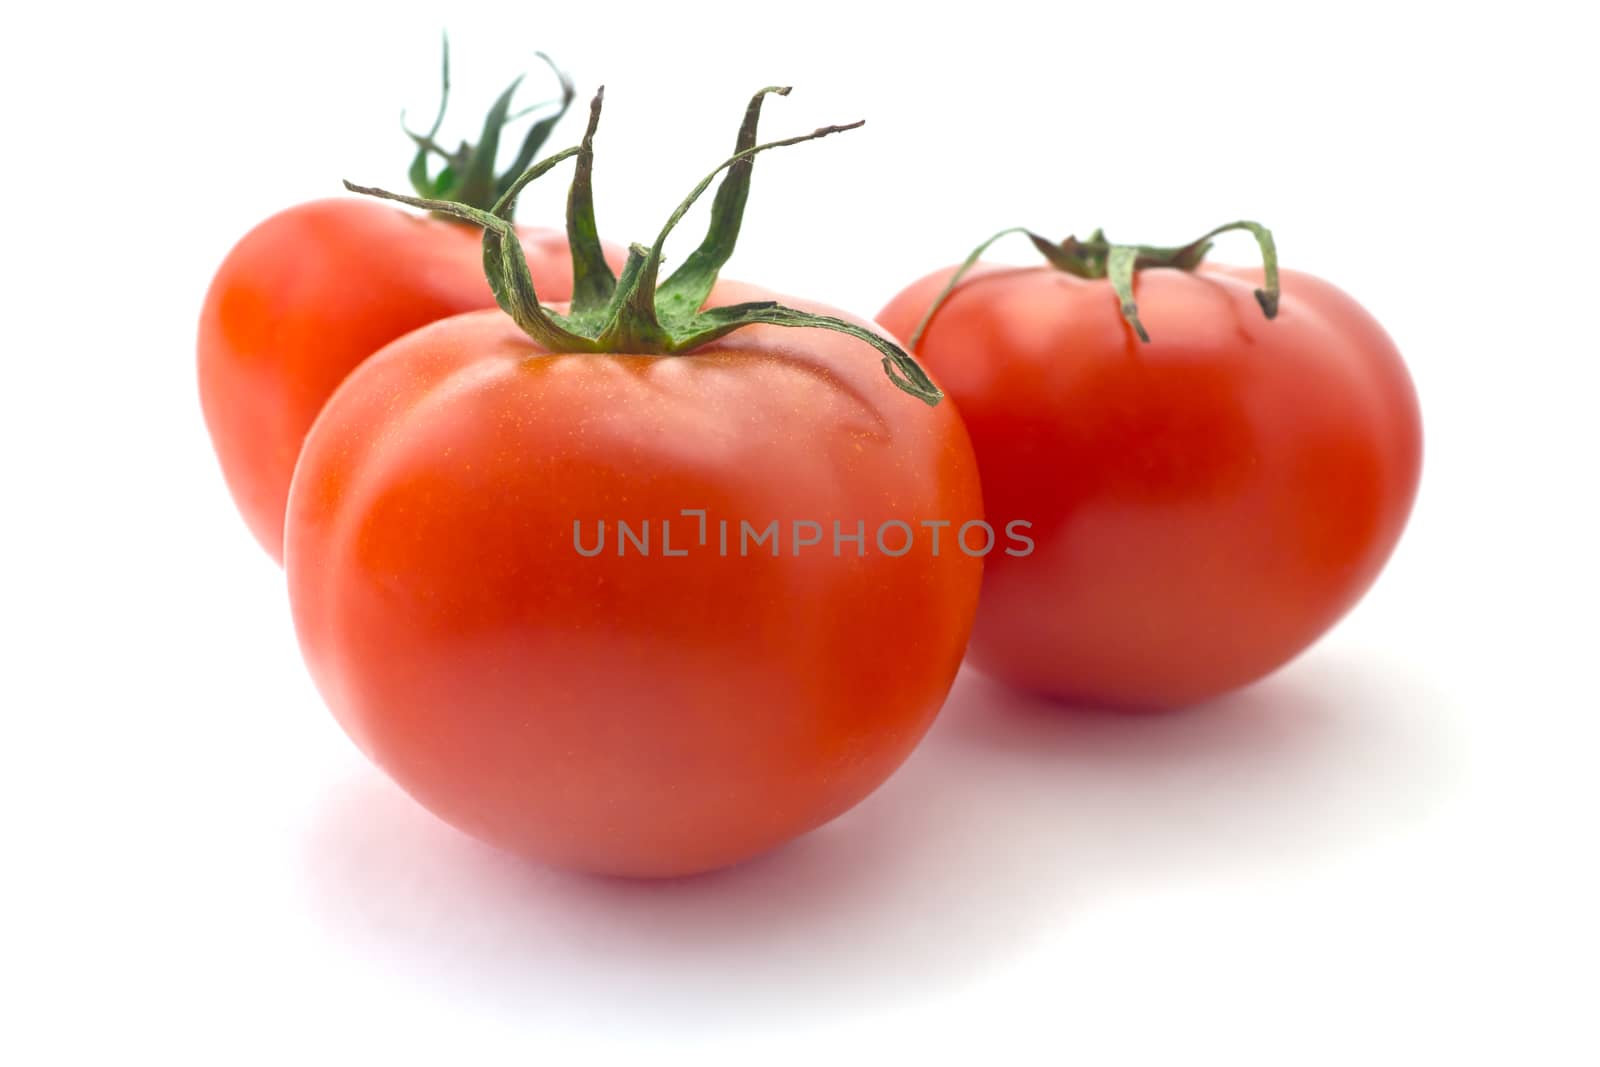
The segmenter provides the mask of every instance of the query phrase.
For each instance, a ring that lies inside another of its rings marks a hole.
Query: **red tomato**
[[[873,535],[888,520],[981,518],[981,496],[969,443],[952,405],[924,406],[892,386],[870,347],[840,334],[755,324],[682,356],[547,354],[499,311],[453,317],[403,337],[357,369],[329,402],[307,440],[290,497],[286,568],[297,630],[311,672],[337,718],[359,746],[413,796],[448,822],[493,844],[561,866],[622,875],[680,875],[733,863],[822,824],[857,803],[901,763],[931,723],[959,667],[976,603],[983,562],[950,548],[933,555],[925,532],[903,557],[877,552]],[[780,524],[781,550],[739,553],[740,522]],[[866,555],[831,553],[834,520],[847,535],[866,530]],[[804,550],[791,546],[793,523],[818,523],[823,544]],[[651,555],[618,542],[618,522],[650,532]],[[602,520],[612,537],[593,558],[576,551],[575,521],[589,550]],[[729,555],[719,554],[719,520],[732,522]],[[707,542],[700,544],[699,521],[682,509],[706,510]]]
[[[1142,344],[1124,318],[1108,281],[1081,279],[1049,267],[1009,269],[986,265],[967,277],[932,319],[916,351],[963,413],[978,459],[990,521],[1028,520],[1037,548],[1027,556],[991,555],[969,657],[979,668],[1013,685],[1085,705],[1158,709],[1196,702],[1258,679],[1295,656],[1338,620],[1373,582],[1401,534],[1417,488],[1421,454],[1420,417],[1412,383],[1392,342],[1371,316],[1342,291],[1312,276],[1285,271],[1278,318],[1267,322],[1254,296],[1262,272],[1205,266],[1196,274],[1168,268],[1141,271],[1135,280],[1140,316],[1154,340]],[[878,319],[894,334],[908,338],[953,273],[950,269],[924,278],[894,298]]]
[[[201,404],[229,488],[252,533],[275,559],[282,559],[283,517],[290,479],[306,432],[332,392],[350,371],[388,342],[420,326],[462,312],[494,307],[495,300],[483,275],[479,230],[455,221],[417,216],[374,202],[341,197],[298,205],[263,222],[236,245],[220,268],[205,299],[199,331],[198,366]],[[523,243],[537,284],[555,299],[571,295],[571,277],[565,234],[555,230],[523,230]]]
[[[549,157],[520,176],[491,213],[369,189],[372,194],[467,218],[485,228],[483,264],[505,311],[459,315],[402,337],[356,370],[330,399],[306,441],[290,492],[286,574],[303,653],[329,706],[358,745],[421,803],[461,829],[520,854],[587,871],[644,876],[684,875],[736,862],[822,824],[858,802],[898,766],[930,725],[958,669],[975,611],[983,561],[923,524],[960,527],[983,518],[975,461],[959,417],[911,357],[859,319],[736,284],[713,288],[738,236],[755,153],[852,129],[836,126],[757,146],[758,114],[771,86],[749,101],[733,154],[692,191],[648,249],[636,244],[620,277],[612,274],[596,241],[590,178],[601,97],[596,95],[582,146]],[[577,291],[569,307],[544,307],[508,222],[522,187],[569,156],[578,157],[567,205]],[[666,236],[723,169],[706,238],[665,281],[659,275]]]
[[[197,350],[201,404],[229,489],[252,532],[273,557],[281,561],[284,511],[291,476],[305,435],[327,398],[350,371],[382,346],[416,327],[462,312],[493,307],[497,303],[484,277],[479,229],[452,218],[414,216],[374,202],[347,198],[316,201],[291,208],[261,223],[233,248],[214,278],[202,310]],[[533,159],[574,98],[573,84],[546,54],[538,54],[560,82],[560,97],[514,113],[512,105],[521,77],[503,91],[486,114],[478,139],[447,150],[436,139],[448,109],[451,53],[443,40],[439,110],[427,134],[408,132],[416,152],[407,176],[421,195],[489,210]],[[553,229],[519,230],[531,276],[548,299],[565,299],[573,293],[566,235]],[[534,110],[545,113],[525,129],[509,173],[496,175],[496,162],[506,128]],[[617,265],[623,261],[622,251],[603,246],[600,253]]]

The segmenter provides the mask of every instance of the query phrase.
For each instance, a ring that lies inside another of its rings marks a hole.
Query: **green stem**
[[[733,153],[695,186],[673,211],[650,247],[634,244],[619,278],[605,262],[595,223],[592,188],[593,142],[601,112],[603,89],[594,96],[583,143],[546,158],[510,181],[490,209],[438,197],[410,196],[344,183],[351,190],[444,214],[482,227],[485,272],[498,303],[532,339],[548,352],[619,353],[668,356],[687,353],[743,327],[756,324],[827,329],[860,340],[877,351],[886,376],[896,387],[932,406],[943,394],[913,358],[887,337],[843,319],[811,313],[768,300],[701,310],[736,242],[748,196],[752,160],[760,153],[817,139],[863,126],[862,122],[822,127],[807,134],[755,144],[762,101],[769,95],[787,95],[787,87],[768,87],[755,94],[746,109]],[[574,300],[565,316],[541,306],[521,244],[511,220],[521,189],[568,157],[576,157],[576,169],[567,200],[568,238],[574,266]],[[714,198],[707,235],[682,266],[658,287],[657,282],[666,239],[691,208],[724,170],[728,172]],[[509,103],[509,89],[490,114],[498,122]]]
[[[557,110],[529,127],[513,161],[496,181],[496,192],[502,195],[515,179],[532,165],[538,152],[556,125],[567,112],[576,96],[576,88],[570,76],[555,64],[549,55],[541,51],[535,55],[545,63],[556,77],[560,88],[560,96],[556,99],[535,104],[506,116],[504,126],[542,108],[554,106]]]
[[[442,126],[446,114],[451,84],[450,77],[450,59],[448,33],[442,33],[441,89],[438,109],[433,122],[426,135],[416,135],[406,125],[406,112],[401,110],[401,127],[419,148],[408,172],[409,180],[420,193],[433,187],[433,180],[429,177],[427,163],[430,152],[439,155],[449,165],[455,163],[452,155],[438,146],[435,140]]]
[[[969,272],[988,248],[1002,238],[1014,233],[1030,233],[1024,227],[1013,227],[1001,231],[991,236],[977,246],[959,266],[933,302],[925,312],[908,340],[910,348],[915,351],[935,313],[943,304],[959,283]]]
[[[490,212],[462,203],[408,196],[370,187],[362,187],[346,181],[345,186],[349,191],[402,203],[451,216],[479,226],[485,230],[483,246],[485,270],[498,303],[526,333],[555,352],[592,350],[586,346],[573,346],[574,336],[562,327],[559,319],[539,302],[525,254],[510,218],[517,196],[526,185],[579,151],[575,146],[548,157],[519,177]]]
[[[465,142],[455,151],[446,150],[437,140],[447,111],[451,87],[449,42],[446,34],[442,39],[440,98],[434,121],[426,134],[418,134],[405,125],[405,112],[401,115],[402,128],[417,149],[407,173],[418,198],[460,202],[486,211],[531,163],[575,98],[575,89],[570,78],[543,52],[535,53],[555,74],[561,90],[559,98],[514,111],[510,102],[523,79],[519,77],[501,94],[485,118],[477,143]],[[503,131],[511,122],[538,109],[554,106],[555,112],[530,125],[509,168],[497,175],[496,161]],[[431,173],[429,163],[436,157],[444,164],[437,174]]]
[[[753,159],[747,156],[728,166],[726,176],[714,195],[707,232],[702,242],[656,290],[657,306],[677,304],[676,311],[687,315],[698,309],[709,295],[719,272],[731,256],[738,238],[747,204],[753,169]],[[792,89],[786,86],[769,86],[758,91],[748,103],[734,146],[735,157],[754,148],[763,104],[768,95],[787,96]]]
[[[1243,230],[1250,233],[1256,241],[1260,250],[1263,263],[1264,285],[1253,292],[1267,320],[1274,319],[1277,315],[1280,296],[1279,267],[1275,241],[1269,229],[1256,221],[1240,220],[1217,227],[1180,252],[1185,252],[1198,247],[1198,251],[1192,252],[1196,266],[1210,248],[1210,239],[1227,232]]]
[[[852,123],[822,127],[805,134],[754,146],[737,152],[721,163],[698,184],[671,214],[649,250],[643,282],[653,293],[666,239],[682,218],[722,171],[770,149],[795,145],[864,126],[864,119]]]
[[[1025,234],[1053,268],[1086,280],[1107,279],[1119,301],[1120,314],[1143,343],[1151,339],[1141,320],[1133,290],[1133,278],[1138,269],[1167,268],[1193,272],[1198,268],[1213,246],[1213,238],[1231,231],[1248,231],[1255,239],[1262,255],[1264,284],[1253,293],[1266,319],[1273,320],[1279,311],[1280,279],[1275,241],[1270,231],[1257,222],[1242,220],[1219,226],[1185,245],[1172,247],[1113,244],[1097,229],[1086,241],[1070,236],[1056,243],[1024,227],[1010,227],[989,237],[974,249],[952,275],[920,319],[908,342],[913,351],[918,348],[932,319],[984,253],[996,241],[1015,232]]]
[[[573,294],[571,303],[574,315],[586,315],[609,304],[616,287],[616,278],[606,260],[596,224],[592,190],[593,142],[601,115],[605,89],[602,85],[593,97],[587,126],[579,149],[573,178],[569,188],[567,207],[568,240],[573,270]]]
[[[1139,318],[1137,304],[1133,291],[1133,277],[1139,253],[1133,246],[1117,245],[1108,249],[1106,275],[1119,301],[1120,311],[1124,319],[1135,331],[1141,341],[1148,343],[1151,338]]]

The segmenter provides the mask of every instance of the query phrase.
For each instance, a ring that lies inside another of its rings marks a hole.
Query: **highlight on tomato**
[[[683,875],[735,863],[821,825],[863,799],[905,759],[932,722],[960,666],[981,584],[982,554],[952,548],[954,531],[983,521],[976,465],[960,418],[915,360],[868,323],[821,305],[716,281],[735,246],[756,154],[852,128],[841,126],[756,145],[760,107],[770,88],[751,100],[732,156],[690,193],[648,248],[635,244],[617,276],[597,244],[591,184],[599,95],[581,146],[552,155],[513,182],[491,209],[351,187],[481,225],[484,265],[502,309],[453,316],[404,336],[358,367],[328,401],[306,441],[289,496],[285,570],[303,656],[331,711],[359,747],[415,799],[449,823],[492,844],[557,866],[633,877]],[[568,217],[574,284],[571,304],[548,303],[508,220],[524,185],[575,156]],[[704,241],[659,285],[665,238],[724,169]]]
[[[229,491],[252,533],[273,558],[281,561],[284,511],[290,479],[306,432],[334,389],[355,366],[393,339],[437,319],[494,305],[494,297],[483,277],[477,229],[452,218],[415,216],[365,199],[345,197],[318,200],[289,208],[257,225],[230,251],[212,281],[201,312],[197,351],[199,393],[205,418]],[[529,165],[575,97],[571,81],[542,54],[561,84],[558,98],[520,111],[511,110],[520,77],[494,102],[477,141],[446,150],[437,140],[448,104],[450,84],[449,49],[445,41],[440,107],[427,134],[407,132],[417,146],[409,177],[419,195],[488,209]],[[530,270],[544,292],[558,299],[570,295],[565,236],[557,229],[522,228],[519,232]],[[495,174],[504,128],[534,111],[541,114],[527,129],[508,171]]]
[[[1310,645],[1352,607],[1375,580],[1401,535],[1418,488],[1422,443],[1418,401],[1402,357],[1379,324],[1352,297],[1313,275],[1279,269],[1272,234],[1258,224],[1240,221],[1174,248],[1113,244],[1101,233],[1055,242],[1027,230],[1002,230],[960,264],[928,275],[895,296],[877,320],[906,339],[959,407],[973,441],[988,513],[1028,518],[1037,549],[1027,557],[991,556],[969,656],[976,667],[1010,684],[1075,704],[1152,710],[1193,704],[1262,678]],[[1204,263],[1214,237],[1231,230],[1248,231],[1260,244],[1264,267],[1249,270]],[[1047,262],[1034,268],[980,263],[993,240],[1024,232]]]

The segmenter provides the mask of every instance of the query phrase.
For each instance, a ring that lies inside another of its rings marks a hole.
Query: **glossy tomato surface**
[[[1347,611],[1375,579],[1403,530],[1418,484],[1421,455],[1420,413],[1411,380],[1392,342],[1375,320],[1344,292],[1310,275],[1285,271],[1280,314],[1267,322],[1253,297],[1261,272],[1206,266],[1197,274],[1157,268],[1138,273],[1135,292],[1151,341],[1142,344],[1123,320],[1111,286],[1046,268],[984,267],[964,281],[934,317],[917,354],[958,406],[972,436],[990,521],[1030,520],[1036,547],[1031,556],[991,556],[970,655],[974,664],[1006,682],[1083,705],[1159,709],[1193,703],[1259,679],[1303,650]],[[878,318],[891,332],[907,338],[953,272],[946,270],[923,279],[896,297]]]
[[[286,565],[295,622],[305,658],[324,697],[354,742],[421,803],[457,827],[518,854],[585,871],[642,876],[681,875],[734,863],[822,824],[858,802],[900,765],[931,723],[959,667],[976,606],[983,560],[922,540],[903,556],[878,552],[874,534],[885,521],[981,519],[981,495],[970,445],[953,405],[931,408],[890,385],[869,345],[825,330],[751,326],[685,356],[546,355],[497,311],[451,318],[407,335],[361,366],[335,394],[307,440],[290,498]],[[776,519],[782,544],[742,545],[742,522],[761,533]],[[648,537],[648,551],[619,537],[618,522]],[[866,543],[833,543],[834,522]]]
[[[261,223],[232,249],[215,276],[203,305],[198,342],[199,389],[204,414],[229,490],[253,534],[275,559],[282,559],[283,516],[289,484],[304,436],[329,396],[349,372],[384,345],[411,330],[446,316],[495,306],[483,274],[480,230],[457,223],[408,213],[377,202],[348,198],[320,200],[293,207]],[[571,292],[571,275],[565,235],[555,230],[522,230],[523,242],[540,297],[565,300]]]

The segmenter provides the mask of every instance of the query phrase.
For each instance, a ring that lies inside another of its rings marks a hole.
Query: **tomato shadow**
[[[310,831],[302,880],[313,913],[345,947],[386,976],[421,982],[496,1014],[710,1033],[822,1013],[852,1013],[966,982],[1123,890],[1270,874],[1361,845],[1425,817],[1449,779],[1451,759],[1425,701],[1392,678],[1320,657],[1230,697],[1190,711],[1152,717],[1079,712],[1016,694],[970,672],[962,675],[934,732],[895,778],[854,812],[777,852],[726,871],[671,882],[636,882],[571,875],[523,863],[469,840],[435,820],[373,771],[331,791]]]

